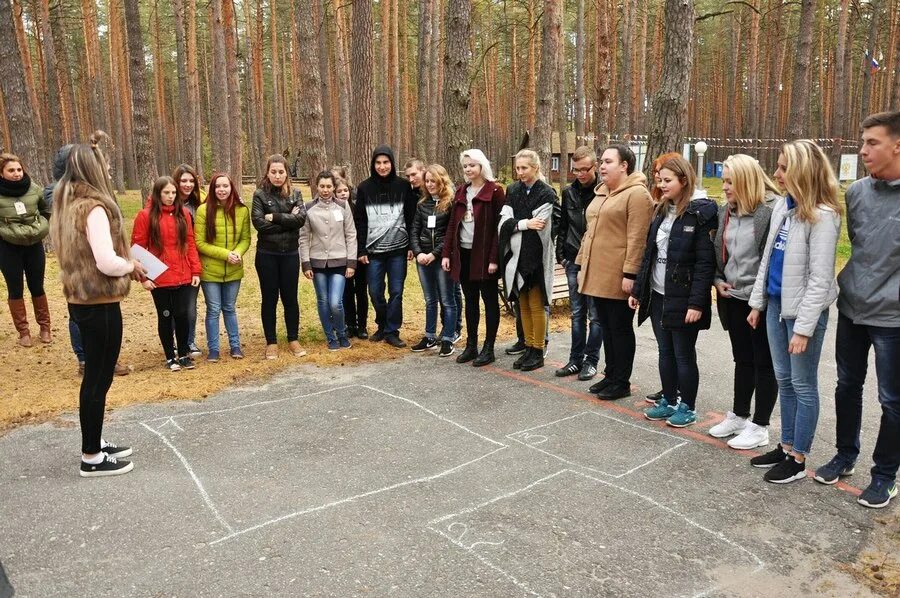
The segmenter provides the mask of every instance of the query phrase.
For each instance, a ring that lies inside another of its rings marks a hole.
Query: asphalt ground
[[[750,452],[735,451],[705,433],[731,407],[732,361],[727,335],[716,322],[698,341],[701,382],[696,426],[678,430],[642,418],[643,394],[657,390],[656,346],[649,325],[639,328],[632,398],[600,402],[587,393],[588,383],[554,377],[553,370],[568,358],[568,334],[553,335],[547,367],[532,373],[515,372],[500,348],[498,363],[480,370],[428,352],[381,364],[323,368],[303,366],[261,384],[230,389],[206,400],[135,406],[109,414],[104,434],[110,441],[134,446],[135,471],[123,476],[85,480],[78,475],[78,425],[48,424],[18,428],[0,439],[0,559],[18,596],[726,596],[869,595],[840,569],[857,558],[882,513],[860,507],[854,498],[866,484],[879,417],[873,365],[866,388],[861,460],[846,485],[825,486],[808,479],[784,486],[763,483],[763,471],[749,466]],[[822,409],[810,464],[814,468],[832,457],[834,437],[834,316],[820,366]],[[778,442],[777,407],[770,436]]]

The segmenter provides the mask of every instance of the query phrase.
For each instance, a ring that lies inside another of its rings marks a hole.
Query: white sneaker
[[[741,433],[735,437],[729,440],[727,444],[733,449],[742,450],[751,449],[762,446],[767,446],[769,443],[769,434],[768,427],[757,425],[751,421],[747,421],[746,425]]]
[[[709,429],[709,434],[714,437],[719,438],[724,438],[743,431],[747,423],[748,419],[737,416],[732,412],[728,411],[724,420],[718,424]]]

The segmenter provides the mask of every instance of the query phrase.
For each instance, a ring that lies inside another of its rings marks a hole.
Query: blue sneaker
[[[338,351],[341,347],[341,346],[339,342],[336,338],[334,339],[328,339],[327,342],[327,346],[329,351]]]
[[[855,470],[855,462],[849,460],[837,453],[829,462],[815,470],[814,478],[817,482],[830,485],[836,483],[840,477],[851,476]]]
[[[208,353],[207,357],[207,361],[210,362],[218,362],[220,359],[220,352],[217,350],[210,350]]]
[[[346,336],[341,336],[338,340],[339,344],[342,349],[348,349],[352,347],[352,345],[348,337]]]
[[[882,508],[887,506],[892,498],[896,497],[898,493],[898,489],[896,483],[882,478],[874,478],[870,484],[858,499],[858,503],[869,508]]]
[[[653,421],[664,420],[672,416],[676,411],[675,406],[669,404],[667,399],[663,397],[652,407],[645,409],[643,413],[646,418]]]
[[[686,403],[680,402],[677,407],[674,414],[667,419],[667,424],[672,427],[681,428],[694,424],[696,421],[696,413],[687,406]]]

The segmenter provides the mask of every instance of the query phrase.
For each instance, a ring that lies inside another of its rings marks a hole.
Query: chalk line
[[[143,423],[141,425],[149,431],[156,435],[176,456],[180,461],[194,482],[204,501],[215,517],[229,533],[233,533],[234,531],[230,524],[224,518],[219,512],[205,488],[188,461],[177,448],[169,440],[165,435]]]

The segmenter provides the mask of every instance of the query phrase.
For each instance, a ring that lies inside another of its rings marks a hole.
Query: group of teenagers
[[[601,401],[629,397],[636,346],[633,319],[650,320],[657,343],[661,391],[649,397],[645,417],[679,427],[694,425],[700,377],[696,349],[699,332],[711,326],[714,288],[719,321],[729,334],[734,361],[733,408],[709,433],[739,450],[769,445],[769,422],[779,395],[781,399],[781,442],[773,450],[750,459],[768,482],[787,483],[804,478],[819,414],[818,367],[831,305],[837,300],[837,455],[815,471],[815,480],[829,485],[852,473],[859,453],[863,385],[873,344],[882,417],[873,457],[872,481],[858,499],[866,507],[885,507],[897,493],[896,475],[900,459],[900,378],[896,374],[900,344],[900,112],[884,112],[863,120],[861,156],[870,175],[850,185],[845,197],[852,256],[836,280],[835,261],[844,210],[831,162],[819,146],[805,139],[783,145],[772,181],[753,157],[737,153],[723,162],[724,204],[718,205],[697,188],[693,166],[678,153],[662,154],[652,164],[652,190],[627,145],[610,145],[599,156],[589,147],[579,147],[571,158],[575,181],[562,190],[562,201],[543,175],[538,153],[525,148],[514,156],[515,182],[503,189],[483,152],[471,148],[459,156],[465,183],[455,188],[445,167],[411,159],[400,176],[392,149],[383,145],[373,150],[370,176],[353,189],[344,172],[324,171],[312,180],[313,198],[307,203],[292,188],[285,158],[270,156],[249,209],[228,174],[214,173],[204,199],[196,171],[185,164],[155,182],[146,205],[135,219],[131,241],[153,254],[168,267],[153,280],[130,252],[104,154],[96,142],[67,146],[57,159],[62,171],[47,197],[28,178],[19,159],[7,153],[0,158],[0,255],[20,344],[30,344],[21,278],[27,278],[44,342],[50,342],[40,242],[50,229],[71,321],[80,332],[84,361],[80,400],[83,477],[130,472],[130,448],[107,443],[101,436],[106,394],[113,380],[122,337],[121,302],[135,279],[153,294],[167,369],[194,368],[196,304],[199,286],[206,302],[207,360],[219,360],[219,317],[223,315],[232,359],[243,358],[235,306],[253,226],[258,232],[255,266],[259,277],[266,358],[277,358],[276,307],[281,298],[290,352],[300,357],[298,287],[300,271],[314,283],[320,320],[329,350],[348,348],[355,337],[402,348],[403,292],[409,262],[415,262],[425,301],[425,334],[410,350],[453,356],[465,314],[465,345],[455,362],[483,366],[494,362],[502,292],[516,312],[518,339],[506,352],[517,356],[512,367],[528,372],[544,366],[555,265],[562,264],[568,281],[572,323],[570,359],[554,375],[589,381],[598,374],[601,347],[605,356],[601,379],[589,388]],[[374,306],[376,329],[370,338],[367,331],[368,296]],[[483,343],[479,344],[481,311],[485,319]]]

